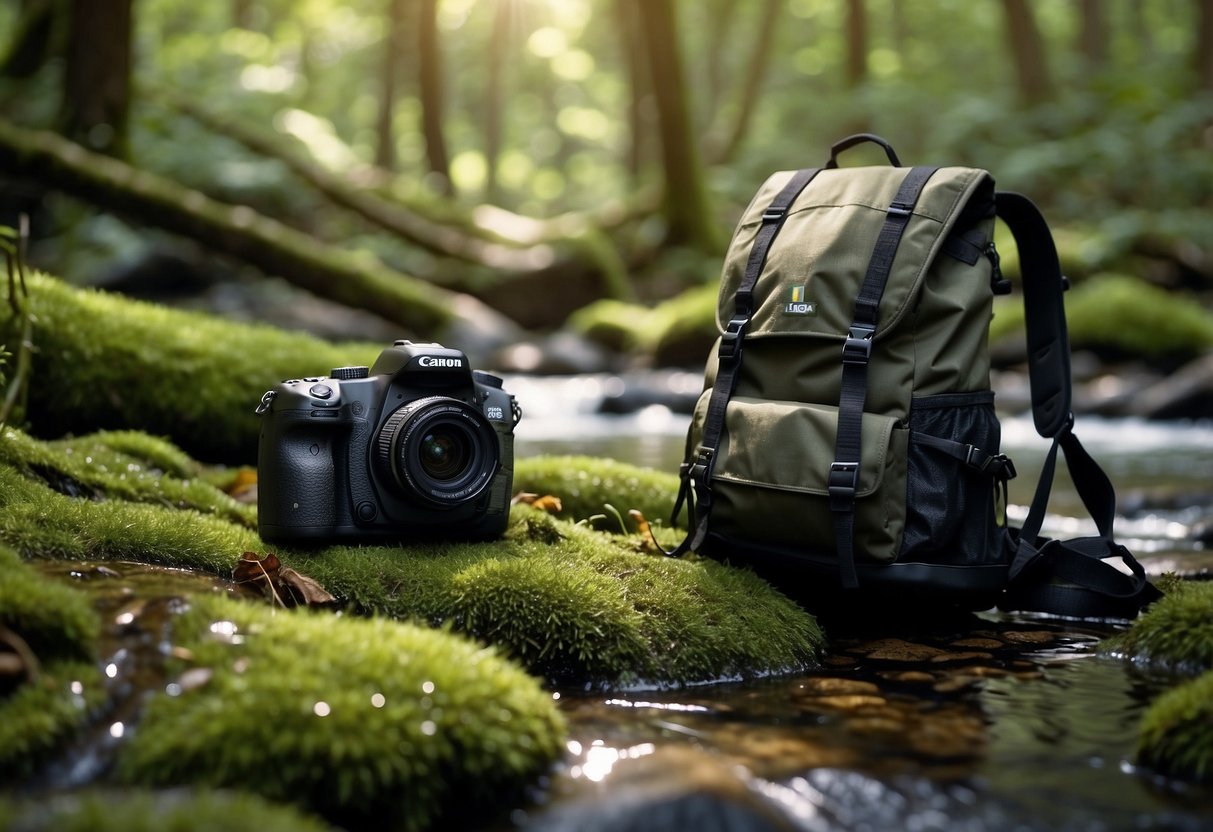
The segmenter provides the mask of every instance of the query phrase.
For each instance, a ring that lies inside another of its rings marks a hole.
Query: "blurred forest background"
[[[576,324],[581,332],[628,349],[647,336],[619,332],[661,302],[673,320],[692,318],[714,298],[721,256],[739,211],[770,171],[822,164],[832,143],[850,132],[873,131],[892,141],[904,163],[969,164],[994,170],[999,186],[1031,194],[1055,226],[1071,278],[1113,269],[1208,303],[1213,284],[1213,0],[315,0],[4,0],[0,5],[0,225],[16,226],[21,212],[31,217],[29,263],[68,280],[307,328],[330,337],[380,337],[371,320],[305,312],[313,297],[364,310],[397,332],[440,337],[453,316],[492,344]],[[884,160],[872,147],[847,154],[857,162]]]

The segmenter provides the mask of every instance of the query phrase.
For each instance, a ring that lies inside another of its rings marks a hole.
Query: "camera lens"
[[[375,442],[375,453],[382,469],[390,473],[390,481],[400,488],[404,496],[438,507],[455,507],[475,499],[488,487],[499,467],[499,444],[496,432],[480,410],[462,401],[446,397],[436,396],[415,400],[394,411],[385,422]]]
[[[465,469],[471,455],[466,436],[445,427],[427,435],[421,440],[420,453],[420,463],[424,472],[436,480],[449,480],[454,478]]]

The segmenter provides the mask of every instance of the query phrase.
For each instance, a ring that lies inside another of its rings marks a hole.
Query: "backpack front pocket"
[[[711,531],[738,540],[787,548],[827,557],[836,552],[834,523],[827,482],[834,455],[838,416],[837,407],[804,403],[735,397],[727,405],[724,434],[713,473]],[[862,448],[854,517],[856,556],[864,561],[888,562],[897,558],[905,522],[906,460],[907,429],[898,419],[864,413],[862,421]]]

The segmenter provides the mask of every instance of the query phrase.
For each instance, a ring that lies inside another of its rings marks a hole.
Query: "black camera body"
[[[500,536],[507,527],[513,476],[513,429],[521,413],[498,377],[471,369],[464,353],[437,345],[399,341],[382,352],[372,367],[339,367],[328,376],[286,380],[266,393],[257,412],[263,416],[259,445],[258,509],[260,535],[267,541],[293,543],[394,538],[488,539]]]

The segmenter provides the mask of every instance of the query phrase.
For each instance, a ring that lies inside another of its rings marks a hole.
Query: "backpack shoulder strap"
[[[770,248],[795,200],[821,169],[811,168],[795,171],[762,213],[761,222],[750,250],[744,276],[734,295],[734,312],[720,338],[718,349],[718,368],[711,392],[700,444],[688,455],[682,471],[682,483],[672,516],[672,522],[676,521],[685,499],[688,507],[690,532],[679,546],[664,553],[675,558],[698,549],[707,534],[707,520],[711,505],[711,477],[723,432],[727,405],[735,390],[742,357],[742,343],[753,312],[753,290],[764,268]]]
[[[1081,617],[1131,617],[1160,595],[1129,550],[1112,540],[1116,493],[1109,479],[1072,432],[1070,352],[1063,300],[1066,286],[1052,235],[1041,213],[1029,199],[1016,193],[996,193],[996,211],[1013,233],[1020,258],[1025,311],[1033,420],[1039,435],[1054,440],[1045,460],[1030,509],[1021,529],[1011,539],[1015,549],[1004,608],[1039,611]],[[1096,525],[1097,536],[1061,541],[1039,537],[1050,494],[1059,447],[1063,453],[1076,490]],[[1104,561],[1108,558],[1119,558],[1128,569],[1127,573]]]

